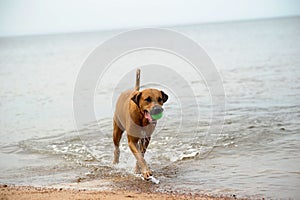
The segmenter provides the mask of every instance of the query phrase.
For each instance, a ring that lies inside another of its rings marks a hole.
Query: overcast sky
[[[0,36],[31,35],[55,33],[76,32],[130,28],[148,27],[153,26],[157,27],[200,23],[230,21],[249,19],[254,19],[293,16],[300,16],[300,1],[296,0],[151,0],[149,1],[143,0],[46,0],[0,0]]]

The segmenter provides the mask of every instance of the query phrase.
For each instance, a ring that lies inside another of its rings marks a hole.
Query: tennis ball
[[[157,114],[151,115],[152,119],[158,120],[159,119],[163,116],[163,113],[162,112]]]

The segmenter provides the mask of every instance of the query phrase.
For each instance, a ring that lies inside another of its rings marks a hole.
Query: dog
[[[113,164],[119,163],[120,150],[119,147],[121,138],[124,131],[126,131],[128,140],[128,144],[130,149],[137,160],[135,170],[136,173],[141,173],[146,180],[151,176],[152,176],[152,172],[144,159],[144,155],[151,139],[151,136],[155,128],[157,121],[151,117],[150,113],[159,113],[163,111],[162,105],[168,100],[168,95],[162,91],[155,89],[144,89],[143,91],[139,91],[140,87],[140,69],[137,69],[136,74],[136,80],[135,89],[130,91],[123,92],[119,97],[117,101],[113,121],[113,129],[114,155]]]

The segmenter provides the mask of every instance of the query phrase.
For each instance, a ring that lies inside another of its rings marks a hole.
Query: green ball
[[[162,112],[154,115],[151,115],[152,119],[158,120],[159,119],[163,116],[163,113]]]

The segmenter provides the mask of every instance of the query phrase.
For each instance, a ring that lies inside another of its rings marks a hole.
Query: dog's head
[[[153,114],[161,113],[163,110],[162,106],[168,99],[168,95],[166,94],[162,91],[155,89],[146,89],[142,91],[136,91],[133,95],[131,99],[138,107],[143,114],[144,114],[144,116],[149,122],[150,123],[155,120],[151,117],[150,113]]]

